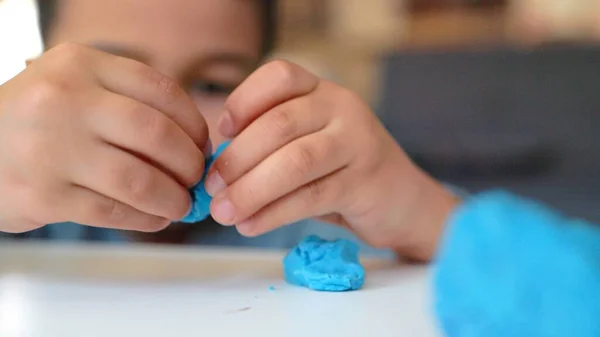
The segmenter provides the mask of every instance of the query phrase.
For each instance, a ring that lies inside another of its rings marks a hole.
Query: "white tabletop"
[[[244,336],[278,337],[335,336],[437,336],[430,310],[426,267],[401,266],[390,261],[364,261],[367,268],[367,281],[363,290],[347,293],[321,293],[287,285],[282,279],[281,264],[282,252],[235,250],[212,250],[197,248],[162,248],[143,246],[54,246],[18,243],[12,244],[0,243],[0,337],[85,337]]]

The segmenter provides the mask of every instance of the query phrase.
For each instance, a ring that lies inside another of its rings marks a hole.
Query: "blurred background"
[[[323,76],[329,76],[358,92],[371,103],[389,130],[417,163],[436,177],[474,192],[491,188],[507,188],[515,192],[544,201],[570,214],[600,222],[600,180],[595,176],[600,168],[600,150],[596,135],[600,128],[600,50],[595,46],[600,39],[600,0],[379,0],[281,0],[281,53],[309,65]]]
[[[280,0],[279,48],[273,57],[281,57],[300,64],[321,76],[334,80],[356,91],[370,102],[390,131],[419,165],[436,177],[474,192],[494,187],[508,188],[515,192],[542,200],[566,212],[600,222],[600,180],[595,176],[600,168],[600,151],[596,137],[600,124],[600,49],[595,46],[600,39],[600,1],[586,0]],[[24,67],[24,60],[40,53],[41,46],[36,25],[36,11],[32,0],[0,0],[0,83],[12,77]]]

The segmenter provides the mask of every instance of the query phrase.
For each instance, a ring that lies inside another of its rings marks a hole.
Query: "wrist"
[[[446,187],[415,166],[417,172],[414,175],[411,184],[412,188],[407,191],[414,196],[406,207],[399,226],[401,229],[392,248],[399,256],[421,262],[427,262],[433,259],[444,232],[448,218],[461,202],[460,194],[454,193]]]

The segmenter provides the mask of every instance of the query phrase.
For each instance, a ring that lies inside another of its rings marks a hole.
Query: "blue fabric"
[[[434,268],[434,284],[435,312],[446,337],[559,337],[570,336],[585,337],[600,336],[600,229],[582,220],[567,218],[542,205],[502,191],[495,191],[472,197],[457,209],[449,221],[446,236],[441,246]]]
[[[326,241],[312,234],[306,238],[287,254],[283,261],[284,275],[287,282],[314,290],[335,292],[361,289],[364,282],[365,271],[358,259],[359,247],[355,243],[345,240]]]
[[[76,241],[80,240],[84,237],[84,233],[86,228],[78,224],[70,222],[65,223],[51,224],[46,226],[47,230],[49,234],[47,237],[62,241]]]
[[[45,232],[48,234],[42,238],[62,242],[92,241],[118,243],[127,242],[128,238],[123,234],[121,230],[100,228],[85,226],[71,222],[67,222],[61,223],[50,224],[39,230],[33,231],[32,233],[41,232]],[[41,238],[41,236],[37,236],[37,238]]]
[[[236,247],[249,247],[273,249],[289,249],[295,246],[306,236],[315,234],[328,240],[343,239],[351,241],[358,244],[362,255],[374,256],[391,259],[395,258],[395,253],[391,251],[372,248],[360,240],[352,233],[344,228],[308,219],[292,224],[284,226],[273,231],[257,237],[245,237],[238,233],[235,227],[220,227],[214,231],[201,232],[191,237],[184,243],[192,245]],[[94,228],[72,223],[51,224],[39,230],[33,231],[27,237],[31,239],[46,239],[64,242],[86,241],[87,240],[120,244],[130,242],[131,237],[124,235],[123,231],[116,229]],[[0,233],[0,239],[11,239],[11,235]]]
[[[204,184],[208,171],[213,163],[229,144],[229,142],[225,142],[219,146],[216,152],[210,158],[206,160],[204,174],[200,182],[190,190],[193,203],[191,211],[179,222],[188,223],[195,223],[206,219],[210,214],[210,204],[212,200],[211,196],[206,192]]]

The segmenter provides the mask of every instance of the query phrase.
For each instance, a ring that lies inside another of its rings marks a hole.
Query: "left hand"
[[[312,217],[316,217],[351,229],[368,243],[376,247],[396,249],[405,255],[421,259],[429,259],[433,253],[444,219],[456,201],[441,187],[414,165],[364,102],[355,94],[333,83],[322,80],[298,66],[282,61],[274,61],[260,68],[230,95],[219,123],[219,130],[224,136],[235,139],[215,162],[208,175],[206,190],[214,197],[211,207],[213,218],[223,225],[237,225],[238,232],[247,236],[256,236],[293,222]]]

